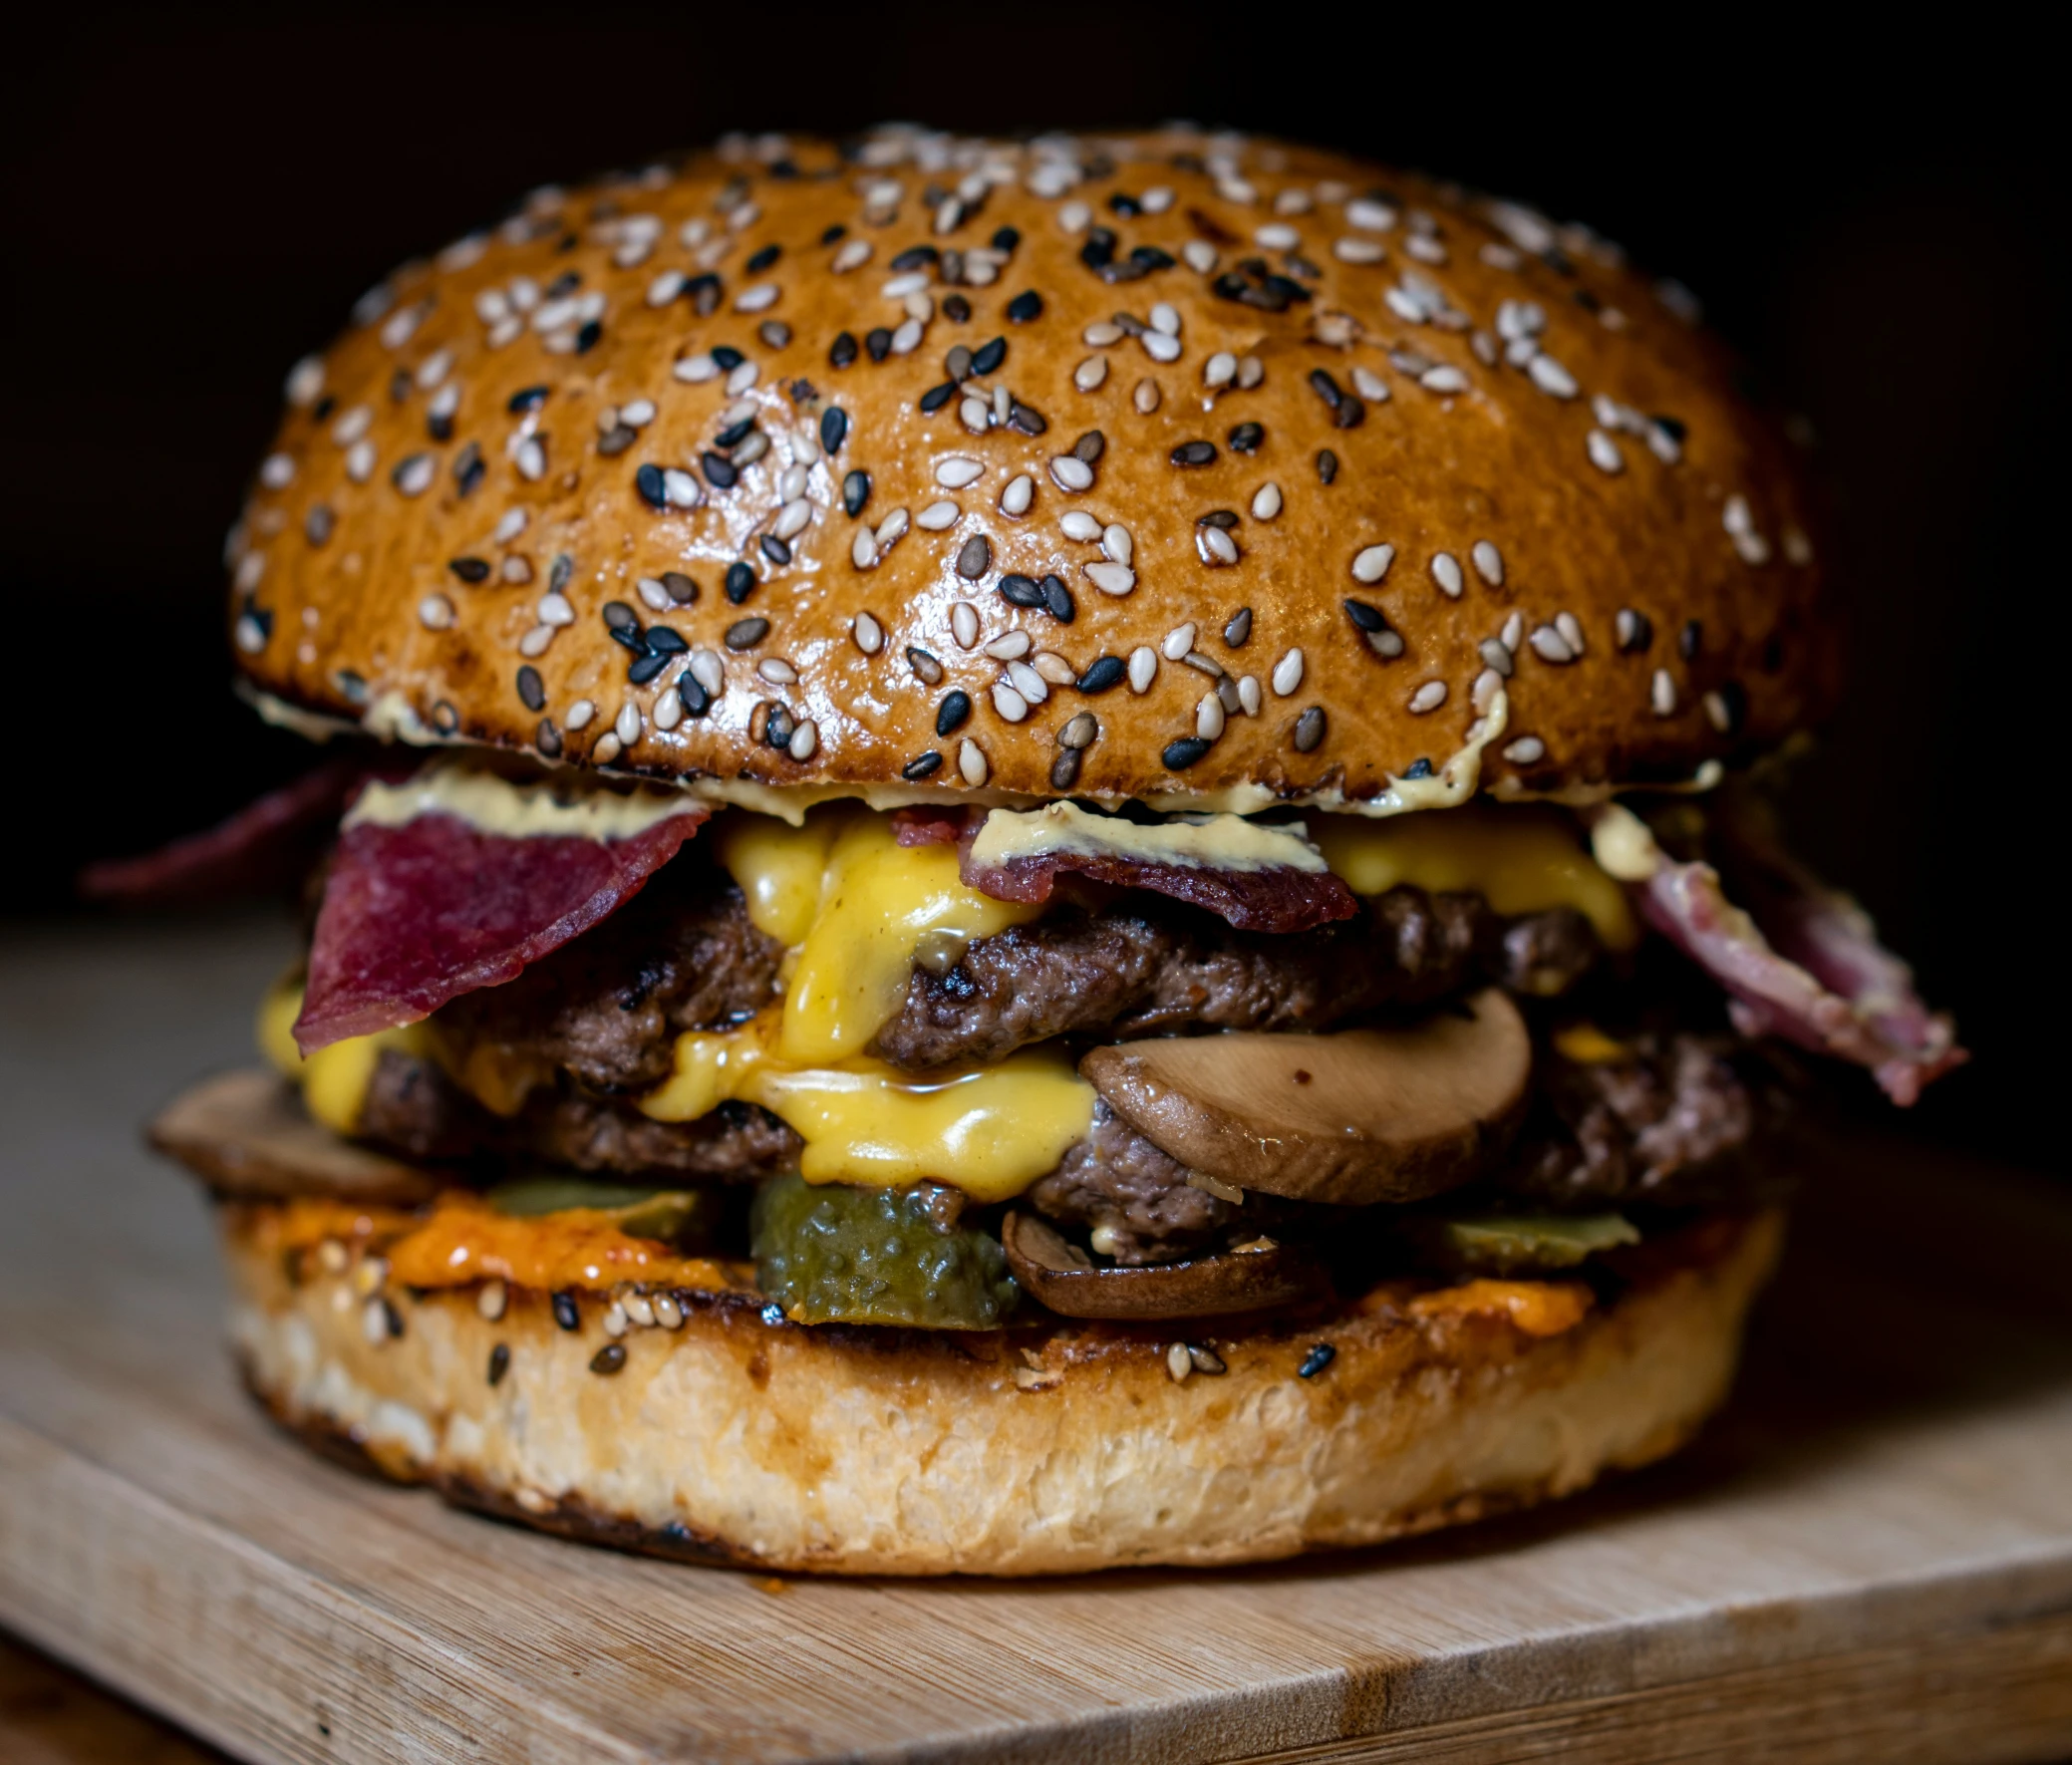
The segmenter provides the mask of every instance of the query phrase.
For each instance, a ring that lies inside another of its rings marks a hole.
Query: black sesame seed
[[[773,265],[778,259],[781,253],[781,247],[773,243],[760,248],[747,259],[744,266],[745,272],[749,274],[757,274]]]
[[[565,1331],[575,1332],[580,1329],[580,1317],[576,1301],[572,1293],[564,1290],[553,1293],[551,1297],[551,1309],[557,1325]]]
[[[1205,440],[1195,440],[1183,443],[1172,450],[1169,457],[1172,464],[1184,467],[1202,466],[1213,462],[1217,456],[1217,449],[1213,443]]]
[[[432,722],[436,731],[443,735],[449,735],[455,733],[459,726],[459,715],[456,708],[449,701],[442,699],[433,705]]]
[[[1666,415],[1656,414],[1651,419],[1655,426],[1661,430],[1673,441],[1680,443],[1687,440],[1688,428],[1681,420]]]
[[[819,243],[824,246],[836,243],[846,234],[847,228],[844,223],[834,222],[824,229],[819,239]]]
[[[792,560],[792,551],[788,542],[772,534],[763,534],[758,541],[764,557],[777,566],[787,566]]]
[[[1148,245],[1139,245],[1130,252],[1130,262],[1139,275],[1173,267],[1176,261],[1173,256],[1159,247]]]
[[[1096,226],[1089,233],[1078,254],[1083,263],[1097,270],[1110,264],[1113,260],[1117,239],[1113,230]]]
[[[1325,369],[1319,368],[1312,371],[1308,377],[1308,382],[1331,409],[1335,410],[1345,395],[1332,376]]]
[[[700,457],[708,481],[715,487],[721,489],[731,488],[737,483],[739,475],[738,468],[720,453],[707,449]]]
[[[1653,634],[1651,622],[1646,615],[1630,610],[1628,616],[1620,622],[1620,634],[1619,649],[1628,653],[1643,653],[1651,646]]]
[[[1125,192],[1118,191],[1111,194],[1107,203],[1113,211],[1122,217],[1137,217],[1143,212],[1141,202],[1135,197]]]
[[[1285,255],[1284,262],[1292,274],[1311,280],[1318,280],[1322,274],[1321,267],[1306,257],[1292,252]]]
[[[687,718],[696,719],[704,717],[711,707],[711,694],[694,676],[687,672],[676,682],[676,692],[684,714]]]
[[[839,450],[848,431],[849,420],[846,412],[840,406],[829,406],[822,412],[819,424],[819,437],[822,449],[831,454]]]
[[[1224,627],[1223,638],[1227,646],[1234,649],[1242,647],[1248,640],[1251,632],[1253,617],[1252,609],[1246,607],[1234,614]]]
[[[786,749],[796,727],[796,721],[789,708],[780,703],[773,702],[768,707],[763,726],[763,739],[766,745],[778,749]]]
[[[1038,317],[1043,310],[1041,298],[1036,290],[1030,289],[1014,297],[1006,306],[1006,317],[1011,323],[1020,324],[1032,321]]]
[[[336,400],[333,395],[327,394],[320,398],[312,409],[311,415],[314,422],[320,424],[326,421],[336,409]]]
[[[602,609],[602,617],[614,635],[622,637],[629,632],[634,634],[634,647],[645,648],[638,640],[639,625],[637,616],[626,602],[614,600],[606,602]]]
[[[1245,422],[1233,428],[1227,438],[1228,444],[1235,453],[1249,454],[1257,451],[1263,441],[1265,432],[1263,426],[1256,422]]]
[[[1049,782],[1053,790],[1062,791],[1070,789],[1077,781],[1082,761],[1082,750],[1060,746],[1055,753],[1049,772]]]
[[[547,286],[544,292],[544,298],[549,301],[565,297],[579,287],[582,279],[579,272],[569,269],[556,276]]]
[[[453,422],[450,414],[435,412],[428,415],[427,428],[430,439],[443,442],[450,440],[453,433]]]
[[[1700,621],[1693,619],[1685,622],[1679,633],[1677,644],[1679,655],[1686,661],[1694,659],[1699,652],[1702,636],[1702,626]]]
[[[956,395],[957,385],[954,379],[940,384],[930,389],[921,396],[918,402],[921,413],[928,416],[939,410]]]
[[[586,354],[600,341],[602,334],[602,322],[594,319],[583,324],[577,332],[574,341],[574,353],[578,355]]]
[[[954,323],[962,323],[968,321],[972,312],[971,304],[963,295],[954,293],[945,297],[942,307],[945,316]]]
[[[645,685],[657,677],[668,666],[669,659],[666,655],[654,654],[645,654],[636,658],[629,667],[627,678],[631,685]]]
[[[626,1364],[627,1350],[622,1342],[614,1341],[606,1344],[598,1350],[589,1362],[590,1372],[607,1376],[619,1373]]]
[[[696,603],[701,590],[695,580],[682,572],[668,571],[659,578],[674,604],[685,605]]]
[[[493,1346],[488,1358],[486,1378],[489,1386],[493,1388],[500,1383],[508,1371],[510,1356],[507,1344],[499,1342]]]
[[[1240,517],[1235,511],[1228,509],[1216,509],[1207,512],[1197,518],[1197,525],[1212,526],[1228,531],[1236,529],[1240,524]]]
[[[1747,705],[1745,689],[1737,682],[1726,682],[1716,690],[1715,698],[1721,714],[1721,734],[1731,736],[1739,733],[1745,722]]]
[[[458,495],[464,498],[476,488],[484,475],[485,468],[480,448],[476,441],[466,443],[455,458],[452,470]]]
[[[905,652],[910,668],[916,677],[925,684],[933,686],[940,683],[944,676],[944,670],[939,660],[931,652],[916,646],[909,646]]]
[[[696,312],[703,317],[708,317],[717,310],[722,291],[721,279],[717,274],[708,272],[694,277],[686,282],[681,297],[691,301]]]
[[[1320,451],[1316,457],[1316,465],[1321,481],[1327,485],[1331,484],[1337,474],[1339,462],[1337,456],[1332,450],[1327,448]]]
[[[741,353],[730,346],[720,345],[713,348],[710,353],[717,366],[724,372],[730,372],[745,359]]]
[[[926,750],[905,764],[901,770],[902,777],[910,782],[928,778],[943,765],[943,755],[937,750]]]
[[[1262,281],[1262,290],[1272,296],[1277,296],[1284,302],[1309,302],[1312,298],[1311,291],[1286,275],[1268,274]]]
[[[642,499],[652,507],[659,510],[667,507],[668,503],[664,473],[661,467],[651,462],[644,462],[637,467],[635,478],[636,488]]]
[[[1309,1379],[1321,1373],[1332,1364],[1335,1357],[1336,1351],[1332,1344],[1320,1342],[1312,1346],[1306,1354],[1298,1370],[1300,1378]]]
[[[735,605],[740,605],[745,600],[755,585],[756,579],[752,566],[745,562],[738,561],[729,566],[724,579],[724,591],[728,600]]]
[[[990,542],[985,534],[974,534],[960,548],[955,561],[956,573],[967,580],[976,580],[984,576],[991,564]]]
[[[755,418],[751,416],[722,430],[714,439],[716,447],[723,449],[732,449],[740,445],[756,427]]]
[[[523,414],[537,409],[549,396],[550,389],[542,384],[520,389],[507,400],[507,410],[513,414]]]
[[[549,571],[549,590],[558,593],[563,591],[572,577],[574,568],[574,561],[571,554],[563,552],[555,556]]]
[[[945,371],[951,381],[960,383],[971,375],[972,351],[968,346],[960,343],[952,347],[945,355]]]
[[[1038,583],[1027,574],[1011,573],[1003,577],[998,586],[1001,594],[1013,605],[1025,608],[1036,608],[1044,605],[1044,594]]]
[[[1076,610],[1074,598],[1066,584],[1056,574],[1047,574],[1040,580],[1044,605],[1052,617],[1060,624],[1072,624]]]
[[[542,718],[537,727],[535,740],[540,751],[546,758],[557,759],[563,754],[563,738],[560,731],[551,718]]]
[[[1302,713],[1297,722],[1294,733],[1294,744],[1298,751],[1307,753],[1318,747],[1324,739],[1327,732],[1327,716],[1322,707],[1312,706]]]
[[[972,360],[972,374],[983,376],[993,374],[1003,365],[1007,351],[1007,343],[1004,337],[997,336],[974,352]]]
[[[1364,401],[1349,393],[1343,396],[1333,410],[1333,425],[1339,429],[1350,429],[1358,427],[1363,423],[1367,411]]]
[[[1105,440],[1102,432],[1096,430],[1087,432],[1077,439],[1071,450],[1073,455],[1084,463],[1091,465],[1097,462],[1104,451]]]
[[[1123,660],[1111,654],[1104,654],[1096,659],[1079,678],[1075,684],[1078,691],[1084,694],[1097,694],[1111,689],[1126,679],[1127,667]]]
[[[969,695],[961,690],[954,690],[944,696],[938,707],[935,728],[939,736],[947,736],[966,723],[971,715],[972,703]]]
[[[1402,776],[1407,780],[1420,780],[1434,776],[1434,765],[1428,756],[1420,756],[1413,760]]]
[[[1021,237],[1019,230],[1011,225],[1003,225],[992,235],[991,244],[994,249],[1008,252],[1012,252],[1019,244]]]
[[[649,627],[643,634],[643,641],[650,654],[666,657],[687,652],[689,645],[682,635],[670,627],[658,624]]]
[[[1342,602],[1344,609],[1353,622],[1362,632],[1371,633],[1388,630],[1388,622],[1384,614],[1371,604],[1355,598],[1348,597]]]
[[[1207,754],[1212,744],[1210,740],[1196,735],[1177,739],[1169,743],[1162,752],[1162,761],[1168,770],[1182,770],[1191,766]]]
[[[928,244],[920,244],[905,249],[890,260],[890,268],[895,272],[908,272],[938,262],[941,254],[937,248]]]
[[[871,490],[871,478],[867,472],[857,468],[844,475],[842,490],[844,511],[852,518],[859,515],[868,502]]]
[[[599,454],[608,457],[614,457],[630,448],[638,439],[639,432],[627,424],[619,423],[600,435],[596,443]]]
[[[475,556],[467,555],[449,559],[448,570],[462,582],[472,585],[485,581],[490,573],[490,567],[486,560]]]
[[[1032,436],[1039,436],[1047,431],[1047,421],[1040,413],[1016,399],[1012,399],[1008,426],[1021,433]]]
[[[739,621],[730,626],[724,637],[724,643],[729,650],[740,652],[752,648],[766,636],[770,628],[770,620],[760,617],[750,617]]]
[[[854,362],[858,353],[857,341],[851,333],[845,330],[838,334],[830,348],[828,357],[830,365],[837,369],[845,368]]]
[[[867,332],[865,340],[865,349],[874,363],[882,363],[890,353],[893,333],[886,327],[877,327]]]
[[[516,675],[516,689],[521,702],[530,712],[539,713],[544,709],[545,693],[541,678],[536,669],[527,664],[519,668]]]

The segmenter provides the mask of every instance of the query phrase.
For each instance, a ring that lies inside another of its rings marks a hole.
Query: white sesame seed
[[[759,377],[759,366],[752,361],[742,360],[727,373],[725,389],[729,397],[738,399],[755,385]],[[753,413],[755,407],[750,405],[744,415]],[[738,416],[735,421],[741,420]]]
[[[638,707],[629,700],[623,705],[614,722],[613,730],[622,743],[629,746],[638,740],[642,727],[642,718]]]
[[[1084,200],[1074,199],[1061,205],[1057,211],[1057,221],[1060,228],[1067,233],[1075,233],[1084,229],[1091,222],[1092,210]]]
[[[1074,492],[1084,491],[1092,486],[1094,474],[1091,467],[1072,453],[1052,457],[1048,463],[1050,475],[1060,488]]]
[[[1127,566],[1133,564],[1133,539],[1128,529],[1119,523],[1109,523],[1102,531],[1100,536],[1103,552],[1113,562]]]
[[[1478,540],[1471,548],[1471,559],[1478,573],[1492,586],[1501,586],[1504,581],[1504,566],[1501,554],[1496,546],[1488,540]]]
[[[797,682],[796,669],[789,663],[779,658],[764,658],[757,663],[755,672],[765,682],[775,685],[788,685]]]
[[[1051,685],[1063,686],[1073,684],[1079,676],[1068,660],[1054,652],[1045,650],[1036,652],[1031,659],[1031,665],[1041,680]]]
[[[1158,666],[1157,654],[1149,646],[1140,646],[1131,653],[1128,663],[1128,680],[1131,690],[1138,695],[1146,694],[1155,679]]]
[[[1618,474],[1624,470],[1625,462],[1623,453],[1613,439],[1602,430],[1593,428],[1587,438],[1587,450],[1592,463],[1607,474]]]
[[[908,511],[903,505],[890,510],[876,529],[875,538],[880,551],[887,549],[907,531],[909,524]]]
[[[859,650],[867,656],[879,654],[885,640],[883,629],[878,620],[865,610],[859,613],[852,622],[852,638]]]
[[[796,761],[803,761],[809,758],[816,749],[818,735],[816,723],[811,720],[804,720],[796,725],[787,746],[790,757]]]
[[[658,409],[652,400],[639,399],[627,403],[620,408],[619,416],[622,422],[634,428],[642,428],[654,421]]]
[[[1304,652],[1299,648],[1291,648],[1279,660],[1271,673],[1270,682],[1276,695],[1284,698],[1293,695],[1299,688],[1304,678],[1305,666]]]
[[[1536,736],[1523,736],[1507,744],[1502,750],[1503,757],[1516,764],[1527,765],[1538,762],[1545,756],[1546,748],[1544,741]]]
[[[1167,635],[1160,647],[1167,660],[1180,661],[1193,650],[1198,636],[1198,623],[1190,621],[1175,628]]]
[[[915,524],[924,530],[941,531],[955,524],[961,515],[961,506],[952,499],[940,499],[921,510],[915,518]]]
[[[361,440],[346,450],[345,467],[348,476],[352,481],[364,483],[372,476],[377,460],[375,444],[371,441]]]
[[[1101,523],[1084,510],[1067,510],[1060,517],[1059,526],[1067,538],[1083,542],[1100,540],[1103,530]]]
[[[1552,357],[1543,353],[1534,353],[1526,364],[1528,376],[1540,390],[1558,399],[1569,400],[1578,396],[1580,388],[1573,375]]]
[[[1457,560],[1449,553],[1442,551],[1433,555],[1430,564],[1430,572],[1436,584],[1448,598],[1457,599],[1461,596],[1464,586],[1463,573]]]
[[[1004,489],[999,502],[1000,511],[1012,517],[1019,517],[1027,513],[1032,504],[1035,489],[1033,477],[1026,473],[1021,473],[1011,479]]]
[[[1579,657],[1586,652],[1585,638],[1580,623],[1573,614],[1563,610],[1556,615],[1555,627],[1571,651]]]
[[[521,477],[529,481],[536,481],[545,475],[546,459],[544,446],[538,438],[528,436],[521,440],[512,452],[512,460]]]
[[[1708,722],[1721,734],[1729,734],[1732,728],[1733,715],[1725,698],[1717,691],[1709,691],[1702,696],[1701,705]]]
[[[1226,715],[1220,699],[1216,693],[1212,692],[1202,697],[1197,706],[1195,727],[1197,738],[1215,740],[1224,733]]]
[[[1796,527],[1789,526],[1784,529],[1782,537],[1783,550],[1788,563],[1802,567],[1808,565],[1813,561],[1814,552],[1811,540],[1804,531]]]
[[[325,368],[320,356],[307,355],[297,361],[290,370],[285,382],[284,393],[289,403],[298,408],[306,408],[316,402],[323,390],[325,379]]]
[[[673,377],[680,382],[694,384],[706,382],[717,378],[721,372],[712,355],[701,352],[677,360],[672,367]]]
[[[1204,240],[1194,239],[1186,242],[1181,248],[1181,256],[1196,273],[1207,275],[1214,271],[1218,262],[1218,255],[1215,249]]]
[[[596,739],[591,751],[591,762],[598,765],[608,765],[618,758],[623,750],[624,744],[618,735],[611,730],[607,730]]]
[[[881,295],[888,299],[903,300],[907,295],[927,289],[930,281],[929,271],[921,270],[899,274],[886,281],[881,288]]]
[[[961,600],[953,603],[951,610],[951,621],[953,638],[961,648],[969,650],[975,647],[978,641],[980,627],[977,611],[970,602]]]
[[[1126,565],[1110,561],[1085,563],[1082,568],[1089,581],[1103,593],[1113,596],[1128,595],[1136,585],[1135,572]]]
[[[1419,383],[1425,390],[1440,394],[1452,394],[1466,391],[1470,383],[1465,373],[1457,367],[1443,365],[1430,368],[1419,377]]]
[[[571,732],[578,732],[587,727],[594,717],[596,709],[594,703],[586,698],[575,702],[570,708],[564,721],[567,729]]]
[[[1421,684],[1408,700],[1408,709],[1414,715],[1424,715],[1436,710],[1445,703],[1448,691],[1444,681],[1432,680]]]
[[[1258,356],[1248,354],[1239,359],[1236,383],[1241,390],[1249,390],[1259,385],[1264,380],[1264,364]]]
[[[455,610],[449,598],[444,594],[435,592],[427,595],[420,600],[418,612],[421,624],[431,630],[446,630],[454,623]]]
[[[1237,357],[1230,352],[1224,351],[1215,354],[1210,357],[1203,370],[1203,382],[1206,387],[1213,389],[1229,384],[1235,377],[1237,369]]]
[[[1082,333],[1082,341],[1090,348],[1106,348],[1120,341],[1125,335],[1121,327],[1109,321],[1096,321],[1086,327]]]
[[[810,482],[810,473],[805,464],[795,463],[782,470],[777,483],[777,494],[780,501],[788,503],[803,496]]]
[[[1334,240],[1332,248],[1333,256],[1343,262],[1354,264],[1372,264],[1382,261],[1386,255],[1385,249],[1379,242],[1346,234]]]
[[[295,475],[295,462],[291,455],[281,452],[276,452],[268,455],[262,463],[258,474],[260,481],[266,488],[278,490],[287,486]]]
[[[724,688],[724,665],[717,652],[704,648],[692,652],[688,672],[711,695],[718,696]]]
[[[1156,185],[1145,190],[1139,198],[1139,203],[1144,212],[1154,214],[1164,212],[1172,206],[1176,194],[1170,186]]]
[[[1348,224],[1367,231],[1389,231],[1396,225],[1397,211],[1388,204],[1368,198],[1356,198],[1346,204],[1345,217]]]
[[[663,472],[665,500],[673,507],[689,509],[701,506],[705,499],[705,490],[699,479],[689,471],[676,467],[667,467]],[[526,471],[526,460],[521,456],[518,462],[520,471],[529,477],[537,477],[538,472]],[[539,461],[540,471],[544,469],[544,458]]]
[[[831,259],[831,268],[836,273],[846,273],[862,266],[872,257],[874,248],[870,241],[853,237],[842,244]]]
[[[875,567],[878,560],[878,549],[872,532],[866,525],[858,528],[852,539],[851,548],[852,565],[859,570],[867,570]]]
[[[501,516],[492,532],[492,542],[498,545],[505,545],[520,535],[529,523],[529,511],[522,507],[512,507]]]
[[[1026,631],[1012,630],[985,644],[985,653],[998,660],[1007,661],[1017,660],[1028,654],[1034,642]]]
[[[1152,306],[1149,317],[1151,327],[1157,333],[1176,338],[1181,335],[1182,323],[1178,310],[1168,302],[1160,301]]]
[[[1040,673],[1024,661],[1018,659],[1008,662],[1008,676],[1015,688],[1032,707],[1045,702],[1048,696],[1048,685]],[[1018,634],[1026,638],[1027,634]]]
[[[1217,192],[1228,201],[1247,204],[1255,202],[1258,198],[1256,186],[1239,176],[1229,174],[1218,177]]]
[[[1221,567],[1236,564],[1239,554],[1237,545],[1226,530],[1216,525],[1197,525],[1195,532],[1198,552],[1204,562],[1212,567]]]
[[[626,1334],[630,1324],[624,1307],[615,1299],[604,1311],[600,1320],[603,1330],[610,1337],[617,1338]]]
[[[1091,356],[1082,360],[1073,371],[1073,382],[1075,389],[1082,393],[1091,393],[1102,385],[1107,375],[1108,365],[1104,357]]]
[[[952,455],[937,463],[934,474],[937,482],[949,488],[961,488],[974,482],[983,475],[985,469],[981,461],[968,456]]]
[[[1655,715],[1663,718],[1673,715],[1677,707],[1677,694],[1674,682],[1666,668],[1657,668],[1652,675],[1650,685],[1650,705]]]
[[[664,677],[651,715],[655,726],[665,732],[673,731],[683,721],[683,710],[681,698],[677,693],[666,690],[672,683]]]
[[[970,738],[961,740],[958,756],[958,766],[961,775],[969,786],[975,787],[982,786],[989,776],[990,769],[985,753],[976,741]]]
[[[1354,579],[1364,584],[1379,582],[1386,574],[1392,562],[1394,551],[1392,544],[1378,543],[1364,548],[1355,555],[1351,565],[1351,573]]]
[[[1182,345],[1177,338],[1160,331],[1146,330],[1137,338],[1140,346],[1153,360],[1162,363],[1170,363],[1177,360],[1182,353]]]
[[[673,604],[665,585],[655,578],[640,578],[636,585],[638,596],[648,606],[657,612],[667,611]]]
[[[1254,494],[1249,510],[1255,519],[1269,521],[1277,517],[1283,507],[1283,494],[1277,482],[1268,481]]]
[[[551,592],[542,596],[536,606],[536,616],[541,623],[555,627],[563,627],[574,624],[575,616],[573,606],[565,596],[557,592]]]
[[[1515,610],[1506,618],[1499,640],[1507,651],[1511,652],[1514,656],[1523,640],[1524,628],[1523,614]]]
[[[1492,668],[1484,668],[1477,676],[1471,688],[1471,698],[1474,709],[1478,715],[1486,713],[1498,692],[1503,688],[1504,674]]]
[[[1287,251],[1296,249],[1300,244],[1300,235],[1294,227],[1277,222],[1257,228],[1254,241],[1265,249]]]
[[[916,318],[910,317],[894,331],[890,345],[891,353],[898,355],[908,354],[918,347],[923,335],[923,322]]]
[[[1355,364],[1350,372],[1355,391],[1364,399],[1372,403],[1386,403],[1392,395],[1388,386],[1377,374],[1362,364]]]

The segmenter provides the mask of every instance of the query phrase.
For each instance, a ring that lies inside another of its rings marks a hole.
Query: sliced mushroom
[[[1092,1319],[1175,1319],[1252,1312],[1316,1297],[1328,1291],[1329,1278],[1321,1262],[1311,1252],[1265,1240],[1221,1254],[1175,1263],[1137,1267],[1099,1266],[1037,1216],[1011,1211],[1003,1224],[1003,1242],[1012,1272],[1023,1287],[1048,1309],[1063,1316]]]
[[[188,1090],[167,1106],[150,1125],[150,1144],[187,1166],[213,1193],[226,1198],[267,1200],[309,1196],[368,1204],[414,1205],[431,1198],[441,1186],[434,1174],[338,1138],[308,1118],[292,1085],[271,1072],[246,1069],[221,1074]]]
[[[1530,1036],[1516,1007],[1501,991],[1490,988],[1408,1027],[1320,1034],[1232,1032],[1095,1047],[1078,1068],[1124,1119],[1178,1161],[1227,1183],[1289,1198],[1350,1205],[1411,1201],[1453,1188],[1483,1171],[1509,1140],[1525,1107],[1531,1064]]]

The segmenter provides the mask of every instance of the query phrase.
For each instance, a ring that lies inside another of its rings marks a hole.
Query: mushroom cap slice
[[[1443,1192],[1478,1176],[1506,1146],[1525,1109],[1532,1062],[1531,1038],[1516,1006],[1494,987],[1446,1007],[1413,1025],[1325,1034],[1229,1032],[1100,1046],[1086,1053],[1078,1068],[1120,1116],[1174,1159],[1225,1182],[1288,1198],[1346,1205],[1408,1202]]]
[[[1038,1217],[1010,1211],[1003,1224],[1003,1243],[1011,1270],[1022,1287],[1049,1310],[1065,1317],[1112,1320],[1164,1320],[1252,1312],[1318,1297],[1330,1291],[1329,1277],[1321,1261],[1308,1251],[1262,1239],[1258,1246],[1175,1263],[1132,1267],[1099,1266]]]

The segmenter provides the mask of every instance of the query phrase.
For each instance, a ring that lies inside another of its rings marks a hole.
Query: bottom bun
[[[744,1293],[671,1290],[678,1327],[632,1325],[594,1294],[574,1312],[539,1290],[392,1289],[371,1299],[361,1270],[293,1272],[268,1244],[267,1204],[223,1208],[237,1342],[250,1386],[277,1418],[311,1439],[467,1505],[593,1542],[707,1562],[821,1573],[1036,1575],[1135,1565],[1223,1565],[1374,1543],[1579,1491],[1607,1469],[1637,1467],[1677,1448],[1726,1395],[1749,1303],[1776,1259],[1780,1214],[1716,1218],[1633,1252],[1616,1299],[1595,1302],[1580,1284],[1476,1282],[1445,1290],[1396,1283],[1327,1312],[1165,1328],[1052,1324],[984,1334],[791,1324]]]

